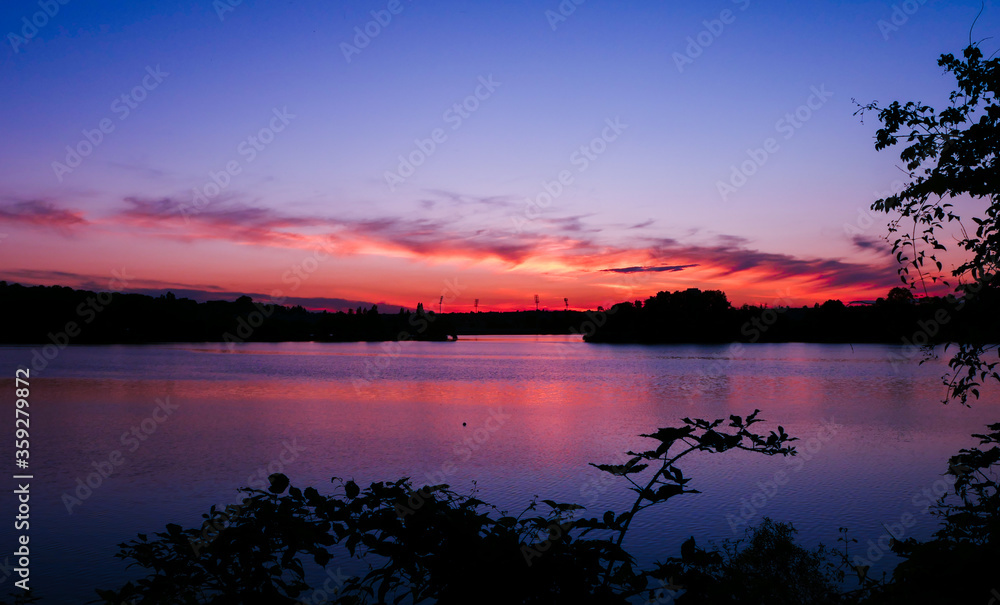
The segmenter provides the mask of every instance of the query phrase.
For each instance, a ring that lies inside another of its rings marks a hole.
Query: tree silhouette
[[[890,290],[885,299],[889,304],[909,304],[913,303],[914,299],[912,292],[909,288],[899,287],[895,287]]]
[[[906,146],[899,152],[910,181],[901,191],[876,201],[871,208],[894,216],[890,224],[890,233],[894,234],[893,251],[899,262],[900,279],[912,287],[920,285],[926,294],[927,280],[937,282],[944,267],[936,254],[948,248],[942,242],[941,232],[947,224],[956,223],[962,233],[957,246],[968,254],[966,260],[950,272],[958,281],[954,290],[959,297],[969,300],[996,286],[995,279],[1000,262],[1000,169],[998,165],[1000,105],[996,103],[1000,88],[1000,59],[986,58],[970,35],[970,43],[959,59],[952,54],[942,54],[937,63],[956,78],[955,90],[950,93],[948,105],[940,111],[918,102],[894,102],[884,108],[875,103],[859,106],[858,114],[875,110],[882,125],[875,135],[875,150],[891,148],[903,141]],[[951,375],[947,377],[947,399],[956,398],[965,404],[970,394],[978,398],[978,387],[989,378],[1000,381],[995,362],[985,362],[986,356],[997,345],[978,342],[962,342],[950,362]],[[971,233],[948,199],[965,195],[982,203],[980,212],[970,218],[976,227]]]

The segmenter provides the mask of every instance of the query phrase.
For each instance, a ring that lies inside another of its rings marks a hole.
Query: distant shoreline
[[[64,348],[70,345],[126,345],[194,343],[252,343],[453,341],[476,336],[543,336],[576,335],[593,344],[654,344],[719,345],[741,343],[879,344],[913,346],[951,342],[1000,342],[1000,292],[986,290],[972,300],[931,297],[916,299],[905,289],[897,287],[871,305],[849,306],[834,300],[808,307],[731,306],[724,292],[692,290],[658,293],[645,301],[625,302],[597,311],[537,310],[502,312],[444,313],[427,312],[419,302],[414,310],[402,309],[393,313],[380,313],[376,305],[332,313],[258,302],[245,295],[234,301],[198,302],[168,294],[156,297],[140,294],[86,291],[57,286],[24,286],[0,281],[0,305],[8,319],[0,337],[0,344]]]

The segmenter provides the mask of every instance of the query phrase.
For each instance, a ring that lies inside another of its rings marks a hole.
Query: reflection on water
[[[725,539],[765,515],[794,522],[804,542],[834,544],[838,527],[847,526],[863,546],[908,512],[917,516],[910,535],[926,537],[935,529],[921,495],[939,480],[948,456],[976,442],[968,436],[997,419],[997,390],[989,390],[972,409],[940,405],[942,363],[894,369],[887,355],[894,347],[802,344],[750,345],[731,359],[729,346],[600,346],[560,337],[480,337],[455,343],[245,344],[233,349],[214,344],[68,348],[42,372],[32,372],[32,579],[39,590],[72,603],[92,598],[94,587],[117,586],[125,575],[115,545],[141,532],[159,531],[168,521],[194,526],[209,507],[237,502],[236,487],[258,485],[272,472],[285,472],[296,485],[327,486],[334,474],[362,482],[410,476],[419,482],[446,483],[467,492],[476,480],[482,498],[518,513],[533,495],[586,504],[594,514],[625,507],[630,493],[623,486],[596,481],[602,475],[587,463],[618,461],[617,454],[649,445],[635,435],[691,417],[720,418],[762,409],[767,431],[780,424],[800,441],[800,458],[770,459],[738,453],[691,459],[683,468],[703,494],[686,496],[637,518],[630,540],[633,551],[648,559],[675,554],[680,541],[692,534],[705,539]],[[14,367],[31,361],[31,347],[3,347],[0,354],[6,373],[2,388],[12,392]],[[0,508],[13,515],[12,499],[4,498]]]

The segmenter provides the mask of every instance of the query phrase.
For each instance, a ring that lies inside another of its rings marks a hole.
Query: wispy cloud
[[[859,250],[875,252],[882,254],[889,254],[891,250],[891,246],[882,238],[870,237],[858,234],[851,237],[852,245]]]
[[[80,211],[63,209],[48,201],[42,200],[26,200],[0,206],[0,222],[7,222],[31,225],[37,227],[54,229],[65,232],[73,228],[84,226],[89,224]]]
[[[655,223],[655,219],[650,219],[627,227],[627,229],[640,229],[648,227]]]
[[[569,233],[579,233],[584,232],[595,233],[602,232],[601,228],[586,224],[583,219],[588,218],[593,215],[578,215],[575,216],[548,218],[539,219],[542,223],[558,232]]]
[[[488,195],[466,194],[452,191],[437,189],[426,190],[427,192],[440,199],[422,200],[421,203],[426,204],[436,205],[442,201],[455,206],[480,206],[506,209],[515,206],[519,204],[516,197],[507,195]]]
[[[721,276],[728,276],[743,272],[754,271],[771,279],[792,278],[806,278],[819,284],[835,287],[855,285],[886,285],[894,283],[895,273],[889,261],[876,265],[849,262],[838,259],[798,258],[789,254],[764,252],[751,248],[746,238],[725,235],[717,237],[718,243],[712,246],[686,245],[672,239],[661,239],[649,248],[653,258],[681,258],[689,262],[716,269]]]
[[[545,218],[547,229],[519,234],[504,229],[501,221],[495,229],[485,218],[478,223],[458,211],[437,215],[361,218],[325,216],[321,214],[293,214],[229,198],[216,198],[210,205],[184,217],[182,200],[169,197],[147,198],[133,196],[124,199],[124,207],[101,223],[126,225],[151,236],[186,241],[213,239],[241,244],[301,249],[322,249],[337,255],[370,254],[430,262],[461,263],[499,262],[511,269],[565,277],[590,273],[651,274],[690,273],[690,278],[723,281],[738,274],[754,280],[794,279],[822,288],[889,286],[897,279],[889,258],[884,263],[868,264],[833,258],[803,258],[788,254],[758,250],[746,237],[724,234],[706,239],[695,234],[684,240],[634,235],[627,237],[617,230],[605,231],[587,222],[588,215]],[[91,224],[80,212],[62,209],[49,202],[32,200],[0,207],[0,220],[48,226],[81,227]],[[503,197],[478,197],[434,191],[449,204],[474,204],[484,207],[506,203]],[[861,250],[876,250],[879,244],[874,239],[854,238],[854,246]],[[652,223],[648,221],[632,226],[645,227]]]
[[[398,256],[450,255],[468,260],[482,260],[490,257],[516,264],[528,259],[535,248],[531,241],[487,229],[469,230],[457,227],[455,218],[434,218],[386,217],[357,219],[317,216],[294,216],[271,209],[229,200],[216,201],[197,212],[186,214],[181,213],[182,204],[171,198],[147,199],[131,197],[125,200],[127,207],[111,219],[136,227],[156,228],[159,236],[189,241],[195,239],[216,239],[252,244],[307,248],[319,245],[334,253],[380,253]]]
[[[678,272],[689,268],[698,267],[698,264],[690,264],[686,265],[647,266],[639,266],[619,268],[614,268],[604,269],[601,271],[625,274],[635,273],[658,272]]]

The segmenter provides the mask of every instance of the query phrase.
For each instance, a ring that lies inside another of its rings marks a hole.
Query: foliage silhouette
[[[697,547],[693,537],[682,546],[682,557],[670,559],[662,570],[684,587],[684,593],[674,600],[679,605],[708,603],[712,604],[765,603],[772,605],[792,605],[849,602],[847,598],[840,595],[840,585],[844,575],[831,552],[821,545],[814,551],[807,550],[794,543],[795,529],[791,524],[776,522],[765,516],[759,525],[747,529],[745,538],[740,540],[726,540],[720,547],[706,551]]]
[[[950,602],[955,603],[988,603],[1000,587],[996,568],[1000,560],[1000,497],[997,480],[1000,469],[1000,423],[988,426],[990,433],[972,435],[980,439],[980,446],[991,444],[989,449],[966,448],[950,459],[947,473],[956,479],[953,493],[944,495],[933,510],[944,521],[931,540],[919,542],[911,538],[901,541],[893,541],[892,550],[905,559],[894,570],[891,582],[863,581],[871,589],[871,603],[891,605]]]
[[[884,150],[905,141],[900,157],[910,180],[900,192],[876,201],[871,208],[897,216],[889,225],[901,279],[911,289],[947,279],[937,253],[948,250],[940,235],[946,225],[957,224],[961,234],[956,246],[967,254],[966,260],[949,272],[956,279],[954,307],[974,306],[985,298],[995,298],[1000,257],[1000,171],[997,162],[1000,155],[1000,105],[996,104],[1000,87],[1000,60],[985,57],[971,41],[959,59],[952,54],[943,54],[937,63],[956,78],[956,88],[949,96],[949,104],[940,112],[925,104],[895,102],[883,108],[876,103],[859,106],[859,114],[875,110],[882,126],[876,133],[875,149]],[[990,450],[968,449],[953,457],[948,472],[956,478],[952,499],[942,498],[936,508],[944,523],[932,540],[921,543],[911,539],[893,543],[893,550],[905,559],[893,572],[893,582],[883,583],[865,577],[863,568],[857,570],[874,603],[992,602],[997,596],[996,566],[1000,558],[1000,506],[997,493],[1000,424],[992,424],[988,434],[980,435],[981,445],[992,444]],[[998,338],[986,327],[986,315],[979,315],[957,339],[957,348],[948,362],[945,403],[954,399],[968,405],[969,396],[978,399],[984,382],[999,381],[998,362],[989,360],[989,353],[997,351]],[[948,199],[962,195],[985,203],[978,215],[970,217],[976,228],[970,233]]]
[[[974,300],[985,290],[995,290],[997,273],[1000,268],[1000,132],[1000,106],[997,101],[1000,93],[1000,59],[985,58],[978,44],[973,43],[969,43],[959,59],[952,54],[942,54],[937,63],[955,77],[955,89],[949,94],[949,105],[940,111],[918,102],[894,102],[884,108],[876,103],[859,106],[858,113],[876,112],[882,127],[876,132],[875,149],[884,150],[906,142],[900,153],[909,181],[901,191],[875,202],[871,208],[898,216],[889,225],[901,280],[911,288],[922,287],[926,291],[927,282],[948,281],[937,253],[948,250],[940,234],[947,224],[956,223],[960,230],[957,247],[967,253],[966,260],[949,272],[957,280],[956,293],[964,301]],[[996,362],[987,361],[987,355],[998,348],[995,335],[972,332],[958,344],[958,350],[951,360],[951,374],[946,379],[949,390],[946,400],[956,398],[965,404],[970,394],[977,399],[982,382],[989,379],[1000,380]],[[966,196],[986,203],[979,214],[971,217],[976,229],[969,231],[953,205],[945,199]]]
[[[990,433],[974,436],[991,449],[968,448],[951,458],[948,472],[956,477],[954,491],[934,507],[944,523],[931,541],[893,541],[892,550],[905,559],[888,578],[868,577],[868,568],[851,559],[845,530],[843,554],[820,546],[810,551],[794,543],[794,527],[766,518],[745,536],[705,551],[691,538],[681,546],[680,554],[643,570],[622,545],[632,520],[643,510],[694,490],[676,463],[690,454],[745,450],[766,455],[794,455],[793,440],[780,427],[765,438],[749,429],[759,421],[756,412],[745,419],[732,415],[728,422],[684,419],[683,426],[664,428],[645,436],[659,442],[653,450],[629,453],[621,464],[593,465],[626,481],[637,498],[628,512],[605,511],[601,517],[582,517],[583,506],[549,500],[534,501],[516,518],[470,495],[457,494],[446,485],[416,487],[407,479],[374,483],[363,490],[352,481],[334,478],[335,494],[322,496],[315,488],[298,489],[282,474],[271,475],[269,490],[242,489],[247,495],[240,506],[224,511],[212,507],[201,528],[183,529],[173,523],[152,539],[145,535],[122,545],[118,556],[151,573],[116,590],[98,590],[102,603],[189,604],[297,603],[310,598],[308,572],[344,559],[354,557],[368,564],[368,574],[348,579],[329,603],[629,603],[638,598],[681,605],[826,603],[878,605],[989,601],[1000,556],[1000,503],[995,476],[1000,468],[1000,424],[990,425]],[[849,588],[844,578],[857,577],[857,588]]]
[[[370,564],[368,574],[347,581],[333,603],[435,602],[440,603],[626,603],[630,597],[655,594],[663,569],[640,570],[622,544],[631,522],[640,511],[686,493],[695,493],[677,463],[691,454],[742,450],[765,455],[794,455],[790,437],[781,428],[765,436],[750,430],[759,420],[756,411],[745,419],[737,416],[713,421],[684,419],[682,426],[663,428],[645,437],[657,442],[653,450],[628,453],[628,459],[621,465],[594,465],[601,470],[624,479],[637,496],[633,507],[627,512],[605,511],[601,517],[578,518],[583,506],[546,500],[531,503],[518,517],[512,517],[474,497],[461,495],[444,485],[415,488],[408,479],[374,483],[363,490],[353,482],[333,478],[338,487],[334,495],[321,495],[316,489],[291,487],[284,475],[271,475],[269,490],[243,489],[247,495],[237,512],[211,509],[202,528],[183,529],[173,524],[152,539],[144,535],[123,545],[118,556],[150,571],[148,576],[117,589],[98,591],[103,602],[176,603],[293,603],[307,593],[307,566],[326,567],[338,557],[358,557]],[[204,540],[204,527],[215,529],[210,540]]]

